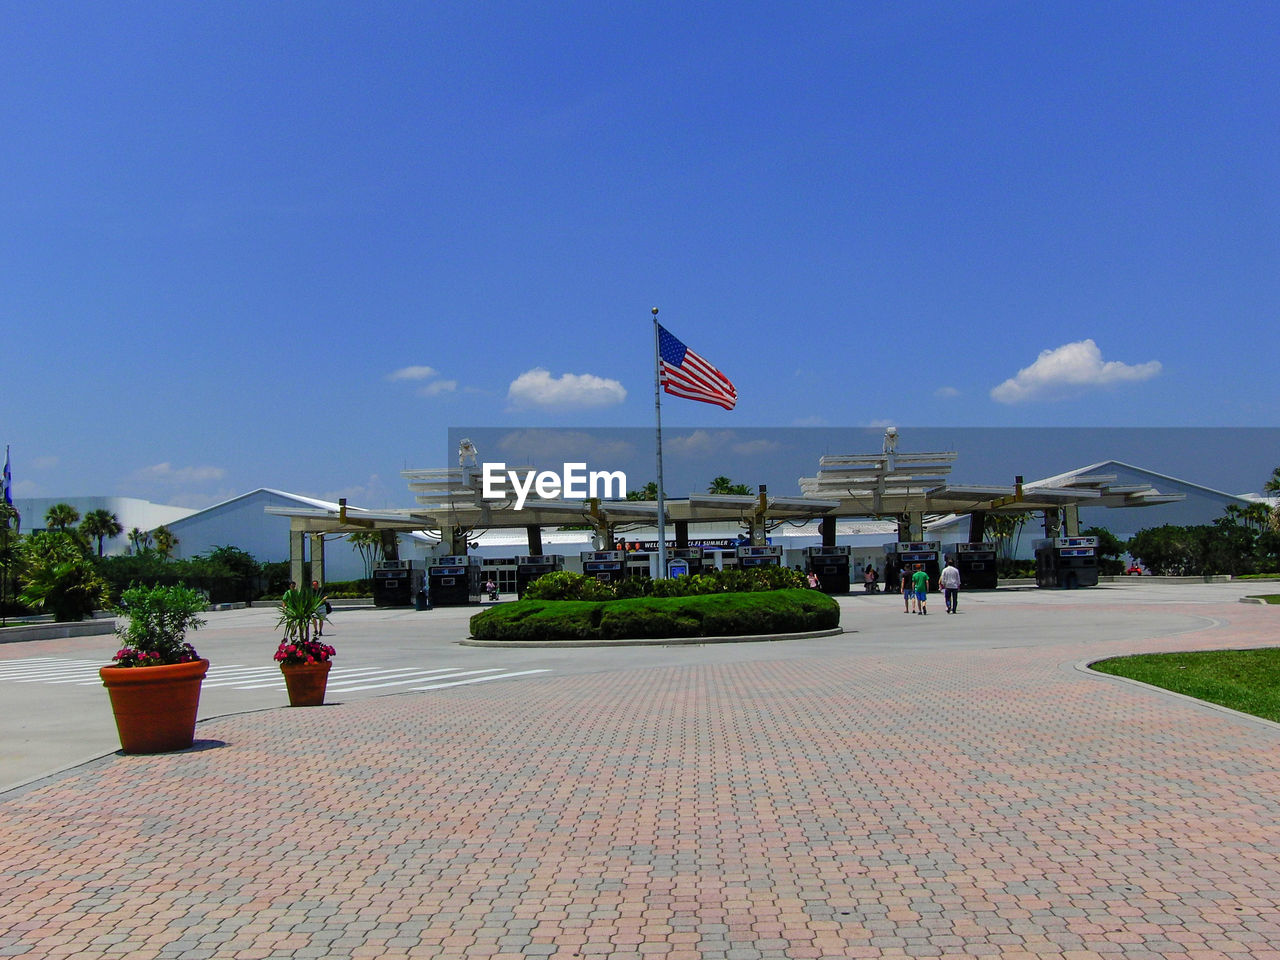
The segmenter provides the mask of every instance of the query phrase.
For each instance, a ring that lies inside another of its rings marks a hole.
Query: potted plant
[[[332,657],[336,654],[336,650],[312,635],[318,632],[328,617],[328,605],[326,596],[306,588],[299,590],[292,587],[282,596],[280,617],[277,625],[284,627],[284,637],[275,654],[285,680],[291,706],[315,706],[323,704]]]
[[[199,628],[206,621],[198,615],[206,609],[206,597],[200,592],[180,584],[172,586],[133,586],[123,592],[116,614],[128,620],[115,631],[125,644],[113,657],[114,665],[100,668],[100,677],[109,694],[121,744],[124,753],[157,753],[183,749],[192,746],[202,680],[210,666],[184,638],[187,631]]]

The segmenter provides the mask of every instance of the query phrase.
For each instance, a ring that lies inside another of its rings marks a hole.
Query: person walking
[[[958,569],[954,564],[954,558],[948,557],[939,579],[939,585],[943,591],[947,614],[953,614],[958,612],[958,594],[961,584],[961,577]]]
[[[318,637],[323,635],[323,625],[326,617],[322,615],[315,618],[312,625],[314,635]],[[313,580],[311,586],[311,591],[314,597],[322,597],[322,588],[319,580]],[[323,604],[325,616],[333,610],[331,605],[325,597]],[[318,607],[316,612],[319,613]]]
[[[904,613],[911,613],[911,602],[914,595],[914,590],[911,578],[904,567],[901,573],[900,579],[900,583],[902,594],[904,601]]]
[[[928,575],[921,564],[916,564],[915,570],[910,579],[914,592],[917,614],[927,615],[927,603]]]

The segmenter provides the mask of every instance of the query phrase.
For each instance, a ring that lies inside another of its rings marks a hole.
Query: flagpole
[[[657,492],[658,520],[657,529],[658,551],[658,564],[657,579],[665,579],[667,571],[665,536],[665,503],[661,423],[661,369],[658,316],[659,308],[653,307],[651,311],[653,318],[655,368],[655,397]]]

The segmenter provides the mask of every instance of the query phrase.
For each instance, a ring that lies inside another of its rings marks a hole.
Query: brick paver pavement
[[[158,757],[116,757],[0,802],[0,956],[152,958],[661,958],[665,960],[852,957],[1156,958],[1280,958],[1279,729],[1075,669],[1085,647],[784,658],[618,670],[351,703],[338,707],[256,713],[201,724],[199,750]],[[1132,645],[1149,650],[1275,643],[1272,609],[1225,604],[1200,611],[1221,621],[1213,629]]]

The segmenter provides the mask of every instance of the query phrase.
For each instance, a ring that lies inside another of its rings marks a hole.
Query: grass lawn
[[[1215,651],[1143,655],[1108,659],[1091,665],[1093,670],[1136,680],[1267,719],[1280,722],[1280,647],[1252,650]]]
[[[1267,595],[1255,595],[1251,596],[1251,599],[1258,599],[1270,604],[1276,604],[1280,603],[1280,594],[1269,594]]]

